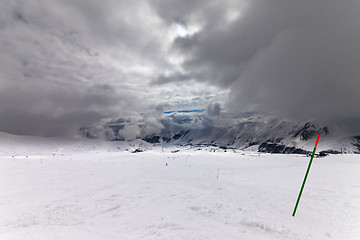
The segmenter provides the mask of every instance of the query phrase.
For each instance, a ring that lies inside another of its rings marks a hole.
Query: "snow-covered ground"
[[[358,155],[335,155],[314,159],[307,183],[295,217],[291,216],[309,160],[309,158],[298,155],[276,155],[247,152],[210,152],[206,150],[179,148],[179,152],[171,153],[175,148],[152,147],[145,152],[133,153],[115,148],[111,151],[107,148],[83,151],[63,152],[56,154],[17,156],[6,155],[0,156],[0,240],[96,239],[222,239],[360,239],[360,160]]]

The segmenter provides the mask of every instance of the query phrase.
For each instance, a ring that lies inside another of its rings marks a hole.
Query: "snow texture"
[[[13,137],[3,134],[1,139],[0,174],[0,239],[4,240],[101,239],[252,239],[360,239],[360,164],[358,154],[330,155],[324,158],[315,158],[295,217],[291,216],[309,160],[309,158],[301,155],[260,154],[255,152],[223,149],[213,147],[191,148],[172,146],[155,147],[140,140],[129,142],[105,142],[86,140],[69,142],[30,137]],[[140,149],[145,152],[130,153],[136,149]],[[215,177],[219,167],[219,178]]]

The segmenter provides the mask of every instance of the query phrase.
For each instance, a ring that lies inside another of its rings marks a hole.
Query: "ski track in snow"
[[[183,148],[178,153],[161,152],[161,149],[154,148],[143,153],[117,152],[78,152],[59,155],[31,155],[27,157],[0,156],[0,240],[49,239],[222,239],[360,239],[360,163],[358,155],[334,155],[314,160],[295,218],[291,214],[310,158],[298,155],[286,155],[222,152],[196,151]],[[215,178],[219,167],[219,179]]]

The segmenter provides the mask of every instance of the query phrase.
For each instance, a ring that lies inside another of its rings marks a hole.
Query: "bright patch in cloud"
[[[175,30],[176,28],[176,33],[177,37],[182,37],[182,38],[187,36],[189,33],[186,26],[185,26],[181,24],[176,24]]]

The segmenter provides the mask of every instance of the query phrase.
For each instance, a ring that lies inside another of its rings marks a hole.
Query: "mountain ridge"
[[[235,116],[230,114],[224,113],[212,115],[209,111],[199,112],[190,111],[186,112],[180,111],[172,111],[171,113],[163,115],[157,119],[152,119],[151,125],[156,122],[163,127],[156,132],[147,132],[147,119],[142,119],[138,121],[134,121],[123,119],[106,124],[103,126],[106,131],[111,133],[111,138],[107,140],[126,140],[126,136],[122,136],[122,130],[129,127],[137,129],[139,133],[136,138],[141,139],[152,144],[166,144],[168,143],[180,145],[207,145],[229,147],[243,150],[252,149],[260,152],[275,153],[290,153],[307,154],[313,150],[317,134],[321,135],[318,150],[324,153],[338,154],[341,153],[360,153],[360,137],[346,134],[336,125],[317,121],[307,121],[297,122],[255,112],[248,112]],[[92,128],[82,128],[82,135],[92,138],[97,138],[91,135]]]

